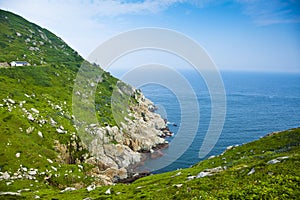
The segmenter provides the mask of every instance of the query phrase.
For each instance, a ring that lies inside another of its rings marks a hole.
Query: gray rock
[[[255,173],[255,169],[253,167],[248,173],[247,175],[250,175]]]
[[[217,166],[219,167],[209,169],[205,169],[206,172],[214,173],[218,173],[223,171],[223,170],[222,166]]]
[[[29,192],[31,190],[28,188],[24,188],[26,189],[22,189],[17,191],[18,193],[25,192]]]
[[[285,157],[279,157],[275,159],[273,159],[267,162],[267,164],[275,164],[280,162],[285,159],[286,159],[290,158],[287,156],[283,156]]]
[[[96,186],[95,185],[91,185],[86,188],[88,192],[93,191],[91,190],[95,190]]]
[[[53,166],[50,167],[55,171],[57,171],[57,168]]]
[[[53,127],[54,126],[58,123],[51,118],[50,119],[50,123]]]
[[[269,161],[268,160],[267,164],[275,164],[281,162],[281,161],[277,159],[274,159]]]
[[[2,176],[4,180],[6,180],[10,179],[10,174],[8,172],[4,172]]]
[[[33,114],[28,114],[27,119],[31,121],[34,121],[36,119],[31,115]]]
[[[38,131],[38,136],[42,138],[43,138],[43,135],[41,131]]]
[[[195,177],[198,178],[202,178],[207,176],[211,176],[211,173],[209,172],[201,172]]]
[[[37,109],[33,108],[31,108],[31,112],[32,111],[37,114],[39,114],[39,111]]]
[[[37,175],[37,171],[35,170],[31,170],[27,172],[29,173],[28,174],[33,176]]]
[[[105,194],[110,195],[111,193],[111,188],[110,188],[106,190],[105,193]]]
[[[192,180],[196,178],[196,176],[188,176],[187,178],[188,180]]]
[[[27,172],[27,168],[26,167],[22,167],[21,165],[20,169],[25,172]]]
[[[175,175],[171,176],[172,178],[178,176],[182,175],[181,174],[181,172],[176,173]]]
[[[73,191],[77,189],[73,187],[68,187],[63,190],[61,190],[61,194],[62,193],[69,191]]]
[[[17,192],[0,192],[0,196],[21,196],[21,194]]]
[[[227,150],[231,150],[233,147],[234,146],[229,146],[225,149]]]
[[[34,127],[30,127],[26,129],[26,133],[28,134],[32,133],[35,128]]]
[[[182,187],[183,184],[177,184],[174,186],[178,188]]]
[[[64,134],[65,132],[65,131],[59,128],[56,129],[57,133]]]
[[[7,99],[7,103],[8,102],[12,104],[15,104],[15,101],[11,99]]]

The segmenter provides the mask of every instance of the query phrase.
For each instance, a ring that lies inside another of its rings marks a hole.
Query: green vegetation
[[[78,137],[74,126],[75,122],[72,113],[72,100],[74,81],[83,60],[80,56],[59,38],[48,31],[12,13],[0,10],[0,62],[10,62],[14,60],[24,60],[30,62],[31,66],[15,67],[0,67],[0,173],[8,172],[11,178],[15,173],[24,177],[13,180],[9,179],[0,181],[0,191],[15,191],[29,187],[33,190],[42,189],[61,189],[67,187],[85,187],[92,183],[93,179],[89,174],[93,166],[80,162],[90,156],[86,148]],[[118,80],[97,66],[86,63],[90,68],[89,73],[102,73],[102,79],[96,87],[95,103],[99,121],[101,125],[115,125],[110,106],[112,90]],[[38,170],[36,180],[29,180],[22,168]],[[32,46],[38,47],[38,50],[28,50]],[[29,37],[31,42],[24,41]]]
[[[12,13],[6,11],[0,10],[0,47],[1,51],[0,58],[0,62],[9,62],[18,60],[22,61],[26,61],[33,65],[37,65],[49,63],[64,63],[77,62],[79,63],[83,61],[76,51],[72,49],[64,42],[59,38],[52,33],[47,30],[42,28],[39,26],[29,22],[23,18]]]
[[[60,39],[48,31],[14,14],[0,10],[0,62],[9,62],[13,60],[24,60],[30,62],[32,66],[0,68],[0,174],[2,178],[0,182],[0,192],[17,192],[22,194],[15,199],[21,198],[32,199],[37,196],[43,199],[82,199],[88,197],[92,199],[236,199],[297,199],[300,195],[300,172],[299,168],[300,160],[300,128],[285,131],[232,149],[219,156],[201,162],[190,168],[162,174],[148,176],[140,179],[129,185],[123,184],[99,187],[90,191],[86,189],[94,180],[90,173],[95,166],[80,162],[90,156],[86,148],[77,136],[74,119],[72,115],[72,99],[74,83],[77,73],[83,61],[81,57]],[[119,118],[115,119],[111,109],[111,97],[118,80],[98,67],[87,63],[90,68],[83,78],[82,88],[93,83],[85,81],[96,74],[103,74],[95,91],[95,107],[100,125],[117,125],[117,121],[124,119],[129,111],[120,105],[133,105],[137,103],[133,96],[139,94],[128,91],[131,97],[127,99],[116,96],[115,108]],[[195,178],[201,172],[206,173],[213,170],[218,171],[209,176]],[[82,188],[72,191],[60,192],[67,187]],[[0,195],[0,199],[13,199],[13,196]],[[272,165],[270,161],[277,158],[276,162]],[[121,86],[126,89],[126,85],[121,82]]]
[[[94,190],[89,192],[84,189],[62,193],[58,190],[54,190],[44,189],[37,192],[25,192],[21,194],[30,199],[37,195],[46,199],[54,198],[59,199],[82,199],[88,197],[92,199],[191,199],[298,199],[300,192],[299,188],[300,182],[300,173],[299,169],[300,159],[300,128],[297,128],[272,135],[244,145],[236,147],[227,151],[222,155],[203,161],[192,167],[187,169],[181,169],[176,171],[145,177],[140,179],[129,185],[123,184],[118,184],[114,186],[107,186],[99,187]],[[195,176],[206,169],[212,169],[221,166],[223,170],[210,176],[188,180],[188,177]],[[281,161],[274,164],[268,164],[269,160],[277,159]],[[256,171],[252,174],[248,174],[252,169]],[[110,194],[106,194],[108,189],[110,189]],[[278,158],[287,156],[281,160]]]

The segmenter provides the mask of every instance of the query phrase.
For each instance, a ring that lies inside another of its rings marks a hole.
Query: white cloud
[[[145,0],[143,1],[129,0],[66,0],[62,1],[58,0],[10,0],[8,1],[0,0],[0,8],[10,10],[39,25],[52,31],[57,35],[61,37],[82,55],[85,57],[103,41],[118,33],[132,28],[136,28],[136,25],[126,18],[129,15],[151,15],[166,11],[175,5],[186,3],[197,7],[200,11],[206,7],[220,6],[229,2],[234,3],[238,2],[242,7],[244,13],[249,16],[258,25],[266,25],[282,23],[291,23],[300,22],[299,13],[295,12],[293,5],[297,5],[297,1],[288,1],[274,0],[270,3],[264,0],[225,0],[221,1],[213,0]]]
[[[132,15],[154,14],[166,10],[171,6],[187,0],[147,0],[139,2],[134,2],[119,0],[67,0],[63,1],[57,0],[11,0],[9,1],[0,1],[0,7],[16,13],[33,22],[52,31],[63,38],[66,42],[79,51],[83,56],[87,56],[90,51],[94,48],[97,42],[99,43],[110,36],[120,32],[122,28],[122,23],[128,23],[121,20],[120,16],[131,14]]]
[[[247,15],[251,17],[255,24],[262,26],[270,25],[272,24],[295,23],[300,23],[300,14],[299,12],[300,6],[299,2],[292,0],[274,0],[270,1],[266,0],[237,0],[237,2],[241,3],[244,8],[244,13]]]

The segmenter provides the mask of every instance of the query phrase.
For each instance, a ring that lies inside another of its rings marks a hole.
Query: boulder
[[[38,175],[37,174],[37,170],[31,170],[27,172],[29,173],[28,174],[32,176]]]
[[[196,176],[188,176],[187,178],[188,180],[192,180],[196,178]]]
[[[0,192],[0,196],[21,196],[21,194],[17,192]]]
[[[8,102],[12,104],[13,104],[17,103],[15,101],[11,99],[7,99],[7,103]]]
[[[43,138],[43,135],[41,131],[38,131],[38,136],[42,138]]]
[[[59,128],[56,129],[57,133],[62,134],[66,133],[65,132],[65,131]]]
[[[269,161],[268,160],[267,164],[275,164],[281,162],[281,161],[277,159],[274,159]]]
[[[220,166],[213,168],[209,169],[205,169],[206,172],[214,173],[218,173],[223,171],[223,170],[222,166]]]
[[[61,194],[62,193],[69,191],[73,191],[77,189],[73,187],[68,187],[63,190],[61,190]]]
[[[273,159],[267,162],[267,164],[275,164],[280,162],[285,159],[290,158],[287,156],[283,156],[285,157],[279,157],[275,159]]]
[[[28,114],[27,119],[31,121],[34,121],[36,119],[31,115],[33,114]]]
[[[5,180],[9,180],[10,178],[10,174],[8,172],[4,172],[2,176],[3,179]]]
[[[110,188],[106,190],[105,193],[105,194],[110,195],[111,193],[111,188]]]
[[[202,178],[207,176],[211,176],[211,173],[209,172],[201,172],[195,177],[198,178]]]
[[[174,186],[178,188],[182,187],[183,184],[177,184]]]
[[[91,190],[95,190],[96,186],[95,185],[91,185],[86,188],[88,192],[93,191]]]
[[[30,127],[26,129],[26,133],[28,134],[32,133],[35,128],[34,127]]]
[[[39,111],[37,109],[33,108],[31,108],[31,112],[32,111],[37,114],[39,114]]]
[[[255,169],[253,167],[248,173],[247,175],[250,175],[255,173]]]

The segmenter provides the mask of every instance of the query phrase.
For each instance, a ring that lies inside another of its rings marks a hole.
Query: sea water
[[[233,72],[221,72],[223,82],[226,93],[226,115],[223,129],[217,143],[208,155],[204,159],[210,156],[221,154],[228,146],[239,145],[258,139],[271,132],[279,131],[300,126],[300,74],[283,73]],[[181,71],[180,73],[189,81],[197,97],[200,109],[200,121],[198,130],[192,144],[189,147],[175,162],[164,168],[156,171],[158,173],[183,168],[189,167],[202,160],[198,155],[209,125],[211,116],[211,105],[210,94],[202,77],[193,71]],[[175,92],[171,91],[167,88],[158,84],[153,83],[145,85],[140,88],[146,97],[153,101],[158,107],[157,112],[167,119],[170,130],[174,132],[174,138],[179,129],[181,121],[181,116],[180,103],[177,98]],[[167,139],[172,144],[172,137]]]

